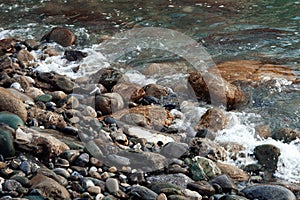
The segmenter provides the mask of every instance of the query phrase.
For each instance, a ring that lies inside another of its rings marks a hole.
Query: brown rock
[[[220,77],[213,74],[207,73],[203,76],[201,72],[191,72],[188,80],[196,95],[199,100],[218,105],[222,105],[226,106],[227,110],[230,110],[238,108],[246,102],[246,98],[244,92],[236,86],[227,82]]]
[[[119,83],[112,88],[112,92],[115,92],[121,95],[125,101],[133,101],[133,102],[137,101],[142,98],[146,95],[144,90],[139,86],[135,84],[127,82],[123,82],[125,83]]]
[[[95,99],[95,109],[96,111],[100,111],[103,115],[107,115],[112,114],[120,110],[124,107],[124,103],[122,97],[117,93],[104,93],[106,94],[97,95]]]
[[[221,169],[222,173],[226,174],[231,178],[237,181],[247,181],[249,179],[249,175],[245,172],[237,167],[232,165],[219,162],[217,162],[217,166]]]
[[[76,38],[75,34],[71,31],[68,29],[59,27],[55,27],[49,32],[44,35],[41,40],[45,40],[48,42],[53,41],[65,47],[70,46],[74,44],[75,44]]]
[[[276,131],[272,134],[272,138],[276,140],[285,142],[286,143],[290,143],[292,141],[298,139],[296,138],[300,138],[300,131],[296,129],[286,128],[281,128],[280,130]]]
[[[146,93],[146,95],[155,97],[159,99],[160,98],[163,96],[167,96],[168,94],[168,92],[166,88],[162,86],[155,84],[149,84],[145,86],[144,89]]]
[[[39,108],[33,107],[28,110],[30,119],[31,118],[35,118],[47,128],[52,127],[50,126],[55,125],[58,129],[62,129],[67,125],[65,121],[64,120],[63,116],[54,112],[47,111]]]
[[[13,95],[8,91],[4,88],[0,87],[0,111],[8,111],[13,113],[17,115],[21,118],[26,122],[27,118],[27,111],[25,107],[25,106],[21,100]]]
[[[269,137],[271,137],[271,131],[269,127],[265,125],[259,125],[255,127],[256,134],[260,137],[266,139]]]
[[[15,39],[11,38],[8,38],[0,40],[0,56],[4,55],[6,53],[10,53],[15,51],[14,46],[15,48],[16,43]]]
[[[54,180],[53,179],[43,175],[39,174],[37,174],[30,180],[30,184],[32,189],[38,189],[40,190],[42,195],[45,197],[52,199],[60,199],[62,200],[71,199],[69,192],[67,191],[65,187],[64,187]]]
[[[207,110],[207,111],[201,118],[195,127],[195,130],[208,129],[214,131],[218,131],[224,129],[227,123],[227,119],[224,112],[220,109],[216,108],[214,108]]]
[[[23,49],[19,51],[17,55],[17,58],[18,60],[21,64],[21,66],[26,67],[31,65],[33,63],[30,63],[34,60],[34,56],[28,51],[29,50]]]
[[[219,72],[223,78],[232,84],[235,81],[242,81],[257,85],[261,82],[272,79],[277,78],[282,78],[286,79],[290,81],[295,81],[297,77],[295,73],[291,71],[288,67],[281,66],[279,65],[267,64],[260,61],[250,60],[238,60],[234,61],[228,61],[218,64],[216,68],[210,69],[213,71],[217,70],[218,74]]]

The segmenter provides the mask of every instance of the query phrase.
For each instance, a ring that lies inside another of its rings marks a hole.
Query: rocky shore
[[[175,85],[171,88],[156,84],[139,85],[130,82],[118,65],[101,69],[91,77],[74,79],[54,72],[40,72],[35,70],[40,61],[52,56],[56,56],[60,53],[48,43],[55,42],[61,45],[64,50],[62,58],[69,62],[78,62],[86,57],[87,53],[73,49],[77,38],[72,31],[64,28],[56,28],[45,34],[42,40],[25,40],[18,38],[7,38],[0,40],[0,196],[0,200],[15,199],[41,200],[46,199],[81,199],[112,200],[116,199],[157,200],[239,200],[247,199],[272,200],[291,200],[300,199],[300,185],[279,179],[274,176],[281,150],[270,143],[255,147],[252,157],[258,162],[239,168],[225,162],[228,158],[235,160],[243,156],[243,146],[237,143],[215,143],[216,133],[228,125],[227,112],[247,106],[251,100],[247,92],[243,90],[246,86],[256,87],[261,84],[272,84],[274,79],[283,78],[293,84],[298,84],[295,74],[287,68],[258,61],[239,60],[221,63],[211,69],[210,73],[220,73],[222,77],[221,86],[215,86],[215,82],[205,79],[200,72],[194,71],[190,72],[188,81],[198,100],[206,103],[204,113],[196,123],[190,125],[191,132],[181,128],[178,124],[184,122],[183,110],[189,107],[192,102],[179,102],[182,88],[187,86]],[[288,129],[272,130],[265,126],[257,126],[256,132],[260,138],[271,138],[288,143],[298,138],[300,134],[297,130]],[[173,63],[153,63],[147,69],[147,73],[158,71],[162,73],[170,73]],[[212,96],[224,95],[225,104],[224,108],[209,106]]]

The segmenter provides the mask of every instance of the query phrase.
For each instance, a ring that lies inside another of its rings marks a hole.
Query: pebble
[[[105,183],[105,185],[109,193],[114,194],[118,192],[119,190],[119,183],[117,179],[113,178],[108,178]]]

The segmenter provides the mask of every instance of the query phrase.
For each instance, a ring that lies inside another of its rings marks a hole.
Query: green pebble
[[[46,102],[50,102],[52,99],[52,95],[48,94],[44,94],[39,96],[34,100],[39,101]]]
[[[25,125],[23,120],[17,115],[6,111],[2,111],[1,113],[0,111],[0,123],[4,123],[8,125],[16,130],[18,127],[19,126],[23,126]]]

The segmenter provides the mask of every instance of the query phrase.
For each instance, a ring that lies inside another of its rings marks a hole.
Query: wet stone
[[[280,149],[277,147],[273,145],[269,144],[265,144],[257,146],[254,149],[254,154],[259,164],[260,164],[268,171],[272,173],[274,173],[277,168],[278,159],[280,155]]]
[[[79,61],[86,57],[87,55],[87,53],[81,51],[75,50],[66,50],[64,53],[65,58],[69,61]]]
[[[76,38],[75,34],[70,30],[65,28],[59,27],[55,27],[49,32],[44,35],[41,40],[46,40],[47,42],[51,42],[53,41],[59,44],[64,47],[70,46],[74,44],[75,44]]]

